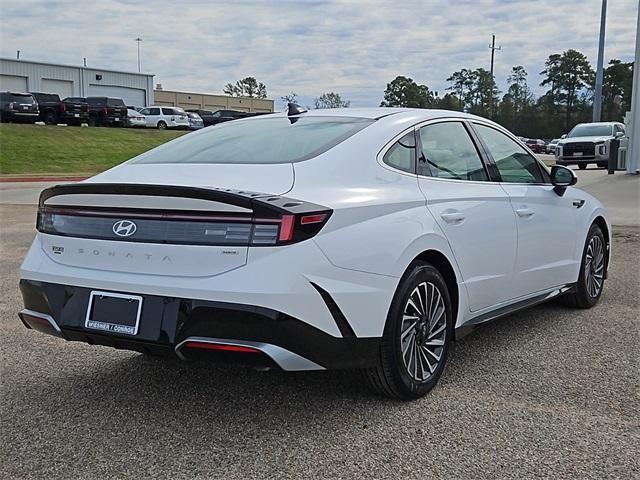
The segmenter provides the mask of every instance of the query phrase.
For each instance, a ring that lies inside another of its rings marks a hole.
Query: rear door
[[[518,238],[517,257],[513,282],[510,288],[514,297],[518,297],[576,281],[575,275],[577,262],[575,249],[577,225],[576,211],[581,199],[571,197],[570,189],[565,196],[560,196],[554,192],[547,172],[531,154],[505,133],[488,125],[474,122],[473,125],[500,177],[502,187],[509,196],[517,224]]]
[[[419,127],[419,159],[418,163],[419,185],[426,198],[428,208],[449,241],[468,293],[470,310],[476,311],[510,300],[510,285],[516,254],[516,243],[517,239],[514,215],[508,196],[498,183],[491,181],[490,174],[482,160],[478,147],[472,139],[466,124],[460,121],[439,121]]]

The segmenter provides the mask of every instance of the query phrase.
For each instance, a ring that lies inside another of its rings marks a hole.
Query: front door
[[[570,188],[563,197],[554,192],[548,174],[535,158],[509,136],[489,125],[474,123],[473,125],[495,165],[501,180],[500,184],[509,196],[517,223],[518,239],[517,256],[512,286],[512,296],[518,297],[574,282],[580,255],[575,253],[577,224],[576,211],[580,200],[572,197]]]

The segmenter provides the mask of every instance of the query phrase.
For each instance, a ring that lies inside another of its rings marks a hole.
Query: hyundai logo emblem
[[[112,229],[115,234],[121,237],[128,237],[132,235],[136,232],[137,228],[136,224],[129,220],[121,220],[114,223]]]

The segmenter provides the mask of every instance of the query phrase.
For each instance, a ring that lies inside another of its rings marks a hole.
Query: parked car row
[[[37,92],[24,93],[18,92],[0,92],[0,122],[23,122],[32,123],[39,121],[49,124],[65,123],[71,125],[78,125],[85,123],[94,126],[140,127],[163,129],[188,129],[195,130],[219,123],[261,114],[261,113],[226,110],[211,111],[207,110],[185,110],[179,107],[163,106],[135,107],[126,105],[121,98],[101,96],[85,97],[68,97],[61,100],[58,94]]]

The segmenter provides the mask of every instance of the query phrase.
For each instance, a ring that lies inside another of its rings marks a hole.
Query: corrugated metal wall
[[[105,92],[113,91],[113,87],[143,91],[146,106],[154,103],[153,81],[153,75],[102,70],[96,68],[67,66],[8,59],[0,59],[0,75],[25,78],[28,91],[34,92],[57,93],[63,96],[69,95],[68,86],[62,91],[45,91],[56,83],[45,80],[55,80],[71,82],[72,96],[80,96],[99,95],[101,86],[105,87]]]

